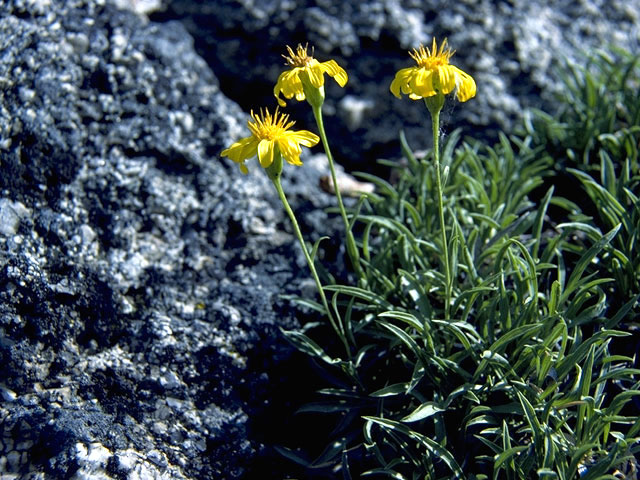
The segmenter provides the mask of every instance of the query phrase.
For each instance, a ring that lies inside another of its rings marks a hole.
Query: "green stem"
[[[450,306],[452,285],[448,249],[444,212],[443,191],[441,179],[440,164],[439,141],[439,123],[440,109],[434,108],[430,108],[432,120],[433,145],[433,149],[436,171],[436,184],[438,207],[438,212],[442,238],[445,276],[445,320],[450,319]]]
[[[278,193],[280,199],[293,225],[296,236],[302,249],[307,262],[310,269],[325,310],[332,326],[342,341],[350,358],[350,349],[343,330],[338,324],[332,314],[321,282],[312,259],[307,248],[298,223],[294,213],[289,204],[281,184],[280,175],[270,177]]]
[[[350,226],[339,188],[333,159],[325,131],[323,121],[322,110],[321,106],[317,106],[311,105],[326,155],[327,157],[332,178],[333,186],[341,216],[345,225],[346,237],[346,246],[347,252],[350,258],[357,276],[363,282],[365,277],[360,264],[360,258],[358,249],[352,232]]]

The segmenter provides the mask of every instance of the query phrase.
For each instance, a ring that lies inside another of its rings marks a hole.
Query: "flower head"
[[[408,94],[410,98],[415,100],[430,97],[440,93],[445,95],[455,90],[458,101],[465,102],[476,95],[476,84],[472,77],[458,68],[449,64],[449,60],[455,52],[448,48],[446,38],[438,48],[434,37],[431,49],[421,46],[408,54],[416,61],[417,66],[403,69],[397,72],[389,90],[400,99],[400,92]]]
[[[319,137],[311,132],[305,130],[295,131],[288,130],[296,123],[289,120],[289,115],[279,113],[277,108],[273,116],[266,109],[258,115],[251,111],[251,116],[253,120],[249,120],[247,124],[252,135],[242,139],[222,151],[221,155],[226,156],[235,162],[239,163],[242,173],[247,174],[248,170],[244,162],[257,155],[261,166],[266,169],[271,166],[276,156],[281,154],[288,163],[295,165],[302,165],[300,159],[301,149],[300,144],[310,148],[319,142]]]
[[[319,62],[312,55],[308,55],[307,48],[299,44],[295,52],[287,45],[288,55],[283,55],[290,69],[281,73],[274,88],[274,93],[281,107],[287,105],[280,97],[281,92],[285,98],[290,99],[295,96],[296,100],[301,101],[306,99],[311,102],[316,100],[321,103],[324,99],[324,73],[334,78],[342,88],[347,83],[348,77],[344,69],[339,66],[334,60]],[[317,99],[313,97],[322,97]]]

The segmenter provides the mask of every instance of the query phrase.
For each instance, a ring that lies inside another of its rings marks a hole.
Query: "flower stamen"
[[[449,59],[455,54],[455,50],[452,51],[451,49],[447,47],[447,38],[442,43],[438,52],[435,39],[434,37],[431,49],[422,45],[417,49],[413,49],[413,52],[409,52],[409,54],[416,62],[420,66],[428,69],[432,69],[449,64]]]
[[[280,114],[277,106],[273,117],[267,109],[265,113],[261,107],[259,115],[254,113],[252,109],[249,115],[253,118],[254,122],[248,121],[248,127],[254,136],[262,140],[273,140],[277,138],[294,125],[295,121],[288,122],[289,116],[288,114]]]
[[[289,56],[283,54],[282,56],[286,61],[286,65],[296,68],[302,68],[306,67],[310,65],[314,59],[314,48],[312,45],[311,55],[307,55],[308,47],[308,43],[306,43],[304,47],[299,43],[295,53],[290,46],[286,46]]]

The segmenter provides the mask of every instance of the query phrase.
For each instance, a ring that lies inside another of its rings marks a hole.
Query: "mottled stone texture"
[[[564,1],[496,1],[392,0],[361,2],[268,0],[263,1],[39,0],[3,0],[0,4],[0,463],[1,478],[188,479],[285,478],[291,467],[273,452],[272,443],[312,443],[318,429],[301,430],[292,438],[294,402],[303,401],[313,375],[298,371],[302,357],[293,357],[278,331],[307,320],[278,297],[282,293],[313,295],[313,285],[272,187],[253,162],[251,175],[242,178],[235,166],[218,158],[220,150],[245,133],[246,110],[276,105],[271,90],[283,66],[284,45],[310,41],[320,61],[332,57],[347,69],[351,79],[344,90],[329,81],[325,114],[335,153],[348,167],[370,171],[378,156],[398,157],[397,133],[404,126],[415,148],[428,147],[425,108],[418,102],[395,99],[387,90],[395,71],[411,63],[405,51],[436,36],[456,47],[455,63],[476,77],[479,96],[465,104],[449,103],[443,116],[445,133],[461,124],[473,136],[491,136],[492,129],[511,126],[526,105],[544,105],[555,86],[553,66],[565,56],[576,57],[582,49],[613,44],[637,50],[640,0]],[[285,185],[310,241],[329,233],[324,261],[343,266],[335,217],[329,223],[323,209],[333,201],[316,187],[325,160],[306,155],[304,170],[286,169]],[[289,106],[300,128],[315,129],[306,104]]]
[[[429,146],[429,120],[423,102],[395,98],[388,91],[395,71],[414,64],[406,52],[422,43],[430,44],[433,36],[440,40],[447,37],[452,48],[456,50],[451,62],[474,76],[478,85],[478,97],[464,104],[449,102],[442,116],[444,133],[462,126],[466,135],[493,138],[497,128],[512,128],[527,106],[556,106],[550,93],[556,90],[557,78],[554,68],[566,58],[575,59],[595,48],[619,45],[640,52],[640,0],[561,0],[541,1],[519,0],[377,0],[365,1],[313,0],[222,1],[164,0],[165,10],[151,14],[156,19],[180,18],[196,39],[196,48],[213,68],[220,81],[221,89],[246,110],[262,105],[275,105],[271,90],[283,65],[280,55],[285,53],[285,45],[310,42],[320,60],[335,58],[348,72],[351,78],[345,89],[341,89],[334,84],[328,89],[326,115],[330,135],[336,145],[335,156],[350,169],[370,171],[376,158],[398,156],[398,130],[404,129],[412,146],[422,149]],[[296,110],[308,125],[314,124],[307,108]]]
[[[280,293],[300,293],[308,274],[270,182],[257,167],[245,178],[235,166],[218,158],[220,150],[245,133],[246,115],[220,91],[216,77],[193,49],[192,40],[178,21],[157,25],[104,2],[90,0],[16,1],[0,2],[0,355],[0,472],[11,478],[133,478],[200,479],[239,478],[251,472],[253,461],[269,454],[257,426],[275,408],[287,410],[284,371],[291,353],[278,331],[298,324],[287,303],[279,300]],[[305,228],[313,239],[314,223],[327,224],[323,209],[330,199],[317,189],[318,174],[309,160],[305,176],[286,182]]]

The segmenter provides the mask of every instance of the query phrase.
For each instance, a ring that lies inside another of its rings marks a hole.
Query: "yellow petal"
[[[287,73],[287,71],[285,71],[280,74],[274,87],[273,92],[274,96],[277,98],[279,105],[283,107],[286,106],[286,102],[280,98],[280,92],[282,91],[283,87],[284,78]]]
[[[276,93],[275,95],[277,99],[279,106],[284,107],[286,107],[286,103],[281,97],[280,99],[279,93]]]
[[[392,94],[398,98],[401,98],[400,91],[401,88],[407,85],[412,72],[417,69],[414,67],[410,67],[408,68],[402,69],[397,72],[393,81],[390,86],[390,90]],[[404,91],[403,91],[403,93],[409,93]]]
[[[329,60],[320,64],[321,69],[335,79],[338,84],[343,87],[347,84],[348,78],[346,71],[341,67],[333,60]]]
[[[476,84],[473,78],[469,75],[461,70],[458,69],[457,88],[457,99],[462,102],[466,102],[468,100],[472,98],[476,95]]]
[[[401,85],[401,90],[403,94],[414,95],[415,95],[412,91],[411,87],[410,87],[409,83],[408,83]],[[422,98],[421,96],[420,98]]]
[[[279,104],[284,107],[287,104],[279,97],[280,91],[286,99],[291,99],[295,94],[296,100],[304,100],[304,96],[303,87],[299,77],[299,74],[302,69],[297,67],[295,68],[281,73],[274,88],[274,94],[278,100]]]
[[[320,140],[318,136],[311,132],[306,130],[302,130],[296,131],[287,132],[287,137],[293,141],[299,144],[303,145],[307,147],[312,147],[316,145]]]
[[[294,95],[300,92],[303,92],[303,86],[300,77],[300,73],[304,70],[300,68],[295,68],[288,72],[283,83],[283,91],[287,98],[290,98]]]
[[[260,163],[263,168],[267,168],[273,163],[274,151],[274,140],[261,140],[257,147],[258,153],[258,158]]]
[[[242,162],[247,159],[251,158],[256,155],[257,151],[258,141],[255,137],[251,136],[240,140],[221,152],[221,156],[225,156],[236,162]]]
[[[433,84],[433,72],[424,68],[418,68],[414,73],[409,83],[411,93],[424,97],[432,96],[436,94]]]
[[[247,175],[248,173],[248,169],[243,161],[239,166],[242,174]]]
[[[316,63],[309,66],[305,67],[305,71],[308,75],[310,83],[316,88],[320,88],[324,83],[324,73],[323,69],[320,64],[316,62]]]
[[[299,158],[301,153],[301,149],[299,145],[295,140],[291,138],[291,135],[282,135],[277,141],[278,147],[284,159],[289,163],[295,165],[303,165]]]
[[[445,65],[438,68],[437,73],[437,77],[439,85],[439,89],[442,94],[447,94],[454,90],[456,86],[457,73],[461,71],[453,66],[449,65]]]
[[[299,154],[297,155],[291,155],[286,157],[286,161],[290,164],[297,166],[301,166],[304,164],[303,163],[300,159]]]

